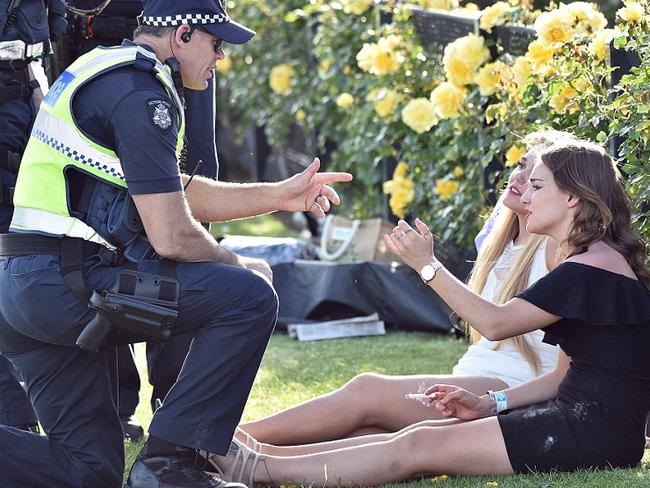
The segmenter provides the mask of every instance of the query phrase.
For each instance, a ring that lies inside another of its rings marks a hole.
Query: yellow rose
[[[401,96],[394,90],[386,89],[382,89],[374,97],[375,102],[374,107],[377,114],[381,117],[386,117],[392,115],[397,107]]]
[[[517,85],[521,88],[525,87],[528,83],[528,79],[532,71],[532,65],[530,61],[527,57],[521,56],[514,61],[513,66],[513,71]]]
[[[221,73],[223,74],[227,73],[231,70],[232,66],[232,61],[230,57],[231,56],[227,56],[223,59],[218,61],[216,65],[216,70]]]
[[[464,171],[462,167],[458,166],[457,166],[453,169],[453,173],[456,178],[459,178],[463,176],[464,175]]]
[[[437,116],[442,119],[458,117],[465,100],[465,91],[462,89],[449,82],[443,82],[431,92],[430,99],[433,104]]]
[[[327,74],[329,71],[334,61],[332,58],[327,58],[325,59],[324,59],[319,63],[318,72],[321,77]]]
[[[276,65],[271,69],[269,82],[270,86],[273,91],[278,94],[286,94],[290,92],[292,81],[294,74],[294,70],[291,64],[283,63],[284,64]]]
[[[588,52],[598,60],[603,60],[607,58],[609,53],[609,47],[610,43],[615,36],[617,32],[613,29],[604,29],[595,35],[590,43],[588,48]]]
[[[394,171],[393,178],[397,179],[406,177],[409,168],[407,163],[403,161],[397,164],[395,169]]]
[[[404,60],[402,55],[392,47],[391,40],[387,39],[381,39],[378,43],[370,44],[366,43],[359,52],[356,57],[358,65],[361,69],[376,75],[381,75],[394,72],[398,70],[400,65]]]
[[[357,53],[356,57],[357,63],[360,69],[367,72],[371,70],[374,65],[374,60],[376,56],[377,45],[373,43],[364,43],[361,50]]]
[[[385,194],[390,194],[389,205],[393,214],[403,219],[409,203],[412,202],[415,196],[415,185],[413,181],[406,177],[406,169],[403,167],[407,164],[402,162],[395,171],[396,174],[399,171],[404,173],[404,176],[395,176],[394,179],[387,181],[383,184],[383,190]]]
[[[346,109],[350,107],[354,104],[355,100],[353,96],[351,94],[347,93],[343,93],[337,97],[336,104],[340,107]]]
[[[479,88],[480,94],[483,96],[489,96],[495,93],[501,79],[501,73],[505,67],[502,62],[496,61],[498,62],[489,63],[479,70],[478,74],[475,81]]]
[[[295,119],[297,122],[301,122],[305,120],[306,116],[306,113],[301,109],[299,109],[295,114]]]
[[[389,200],[389,205],[393,214],[402,219],[405,217],[406,209],[408,208],[408,204],[414,199],[415,194],[414,190],[401,189],[390,195],[392,196]]]
[[[372,0],[340,0],[343,7],[343,11],[346,13],[351,13],[355,15],[361,15],[369,9],[372,4]]]
[[[457,48],[462,52],[464,52],[466,59],[477,68],[490,59],[490,53],[485,45],[483,36],[471,34],[458,40]]]
[[[501,1],[499,1],[494,4],[484,9],[480,19],[480,28],[488,32],[491,32],[493,27],[501,25],[505,22],[506,18],[505,14],[509,13],[512,9],[508,3]]]
[[[397,49],[401,47],[404,42],[403,38],[401,36],[394,34],[389,34],[387,37],[379,39],[377,45],[382,49]]]
[[[414,2],[410,2],[429,9],[450,10],[458,7],[458,0],[417,0]]]
[[[549,101],[549,106],[554,109],[558,113],[564,112],[567,106],[571,101],[578,94],[576,90],[569,85],[564,86],[558,94],[552,96]]]
[[[460,38],[447,45],[444,50],[443,63],[448,81],[458,86],[463,86],[474,82],[477,69],[490,58],[489,50],[485,46],[483,37],[471,33],[470,35]]]
[[[402,121],[411,129],[418,133],[423,133],[429,131],[438,121],[436,116],[434,104],[425,98],[417,98],[409,101],[402,111]]]
[[[375,63],[373,67],[370,72],[379,75],[389,73],[393,73],[399,69],[399,64],[398,57],[394,51],[388,50],[379,50],[375,59]]]
[[[476,74],[474,67],[465,60],[460,57],[449,57],[445,63],[445,72],[448,80],[455,85],[461,87],[474,82]]]
[[[617,16],[623,20],[627,22],[637,22],[643,18],[644,14],[644,9],[641,3],[637,2],[627,2],[625,7],[622,8],[617,11]]]
[[[536,70],[537,70],[549,63],[555,53],[555,49],[550,45],[540,40],[535,40],[529,44],[526,56]]]
[[[538,35],[538,39],[544,42],[554,44],[564,43],[573,39],[574,35],[573,25],[574,21],[572,14],[565,9],[556,9],[551,11],[542,13],[536,20],[534,24],[534,28]]]
[[[490,124],[494,121],[500,121],[505,120],[508,112],[508,106],[504,103],[499,103],[497,104],[492,104],[487,107],[485,112],[486,114],[486,123]]]
[[[575,25],[575,29],[577,33],[582,34],[594,33],[604,29],[607,24],[607,21],[605,17],[597,8],[593,3],[578,1],[566,5],[562,5],[560,8],[564,9],[573,17]]]
[[[525,148],[517,145],[512,145],[508,150],[505,155],[506,159],[506,166],[509,167],[513,166],[519,162],[526,152]]]
[[[435,193],[443,200],[446,200],[450,198],[456,193],[458,192],[460,186],[458,182],[454,180],[448,180],[438,179],[436,183]]]

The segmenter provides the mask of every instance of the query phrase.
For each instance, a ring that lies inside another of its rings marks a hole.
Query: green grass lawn
[[[324,341],[309,343],[300,343],[279,332],[273,335],[244,413],[244,420],[252,420],[264,416],[340,386],[356,374],[369,371],[393,374],[432,373],[449,373],[452,366],[467,346],[464,342],[436,334],[397,332],[391,332],[385,336]],[[434,485],[449,488],[472,488],[492,486],[503,488],[572,488],[585,487],[589,488],[650,487],[650,454],[647,450],[642,466],[634,469],[561,474],[496,477],[450,477],[445,480],[434,481],[430,479],[394,485],[409,488]],[[149,424],[152,416],[147,404],[152,389],[145,383],[141,393],[142,400],[136,414],[145,427]],[[141,445],[126,444],[127,468],[131,464]],[[139,365],[144,379],[144,352],[141,347],[137,353]]]

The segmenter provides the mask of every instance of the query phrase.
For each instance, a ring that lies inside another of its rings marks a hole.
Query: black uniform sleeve
[[[181,190],[180,172],[176,155],[176,143],[179,129],[177,112],[173,103],[162,90],[137,90],[124,97],[115,107],[110,117],[110,125],[112,129],[117,154],[121,162],[130,193],[135,194],[167,193]]]

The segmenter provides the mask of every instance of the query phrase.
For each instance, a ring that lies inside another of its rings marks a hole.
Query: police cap
[[[205,30],[228,43],[235,44],[242,44],[247,42],[255,35],[254,31],[232,20],[227,14],[223,0],[143,0],[143,14],[137,19],[141,25],[160,26],[179,26],[184,24],[199,25]]]

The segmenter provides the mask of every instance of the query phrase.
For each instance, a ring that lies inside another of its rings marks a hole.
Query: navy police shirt
[[[80,89],[73,99],[73,114],[78,125],[85,135],[98,144],[113,149],[120,159],[130,194],[166,193],[182,190],[180,171],[175,151],[178,132],[177,112],[174,104],[153,72],[146,72],[130,67],[116,69],[89,82]]]

